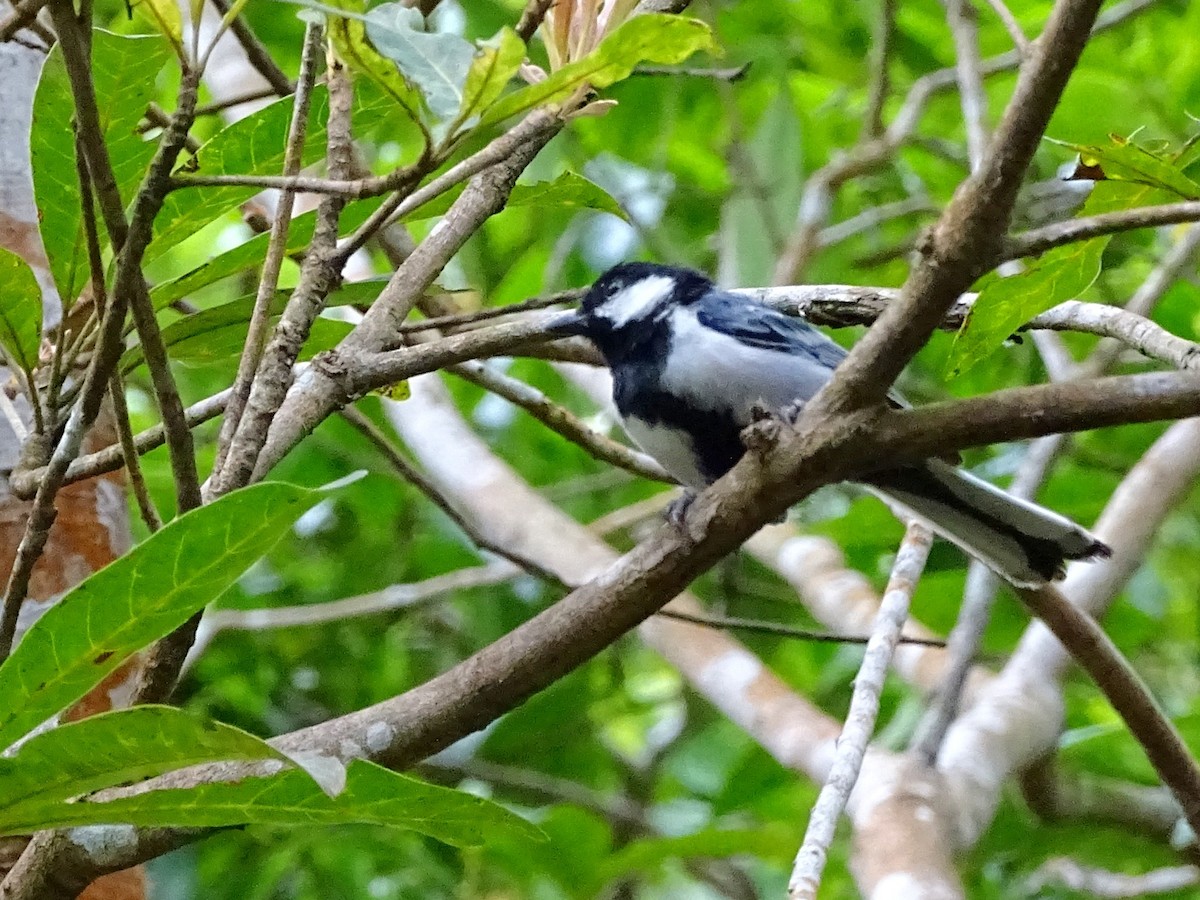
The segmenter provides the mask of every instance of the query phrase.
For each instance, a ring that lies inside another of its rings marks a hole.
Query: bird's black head
[[[651,263],[635,262],[618,264],[603,274],[584,295],[580,312],[565,314],[550,328],[560,334],[581,334],[589,337],[607,353],[607,348],[635,342],[639,334],[646,335],[673,306],[693,303],[714,287],[710,279],[694,270]]]

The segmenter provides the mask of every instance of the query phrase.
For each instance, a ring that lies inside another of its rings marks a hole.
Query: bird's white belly
[[[691,439],[686,432],[664,425],[650,423],[635,416],[623,417],[623,425],[628,434],[641,449],[656,459],[668,473],[687,486],[699,489],[706,485],[707,481],[696,466],[694,446]]]

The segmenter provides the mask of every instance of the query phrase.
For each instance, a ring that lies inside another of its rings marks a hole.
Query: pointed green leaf
[[[395,1],[374,6],[366,15],[366,34],[376,49],[395,63],[404,77],[421,91],[431,112],[438,120],[448,120],[462,106],[464,85],[474,56],[474,46],[457,35],[445,33],[429,33],[422,30],[424,20],[420,11]]]
[[[1071,144],[1067,145],[1078,152],[1086,165],[1100,165],[1107,179],[1135,183],[1167,191],[1186,200],[1200,200],[1200,184],[1184,174],[1180,165],[1168,155],[1131,142],[1124,142],[1114,139],[1113,144],[1108,146]]]
[[[0,747],[6,747],[86,693],[131,654],[173,630],[221,594],[257,559],[277,542],[290,524],[320,496],[317,491],[270,481],[230,493],[215,502],[179,516],[134,549],[74,587],[31,627],[0,669],[0,695],[6,699],[0,711]]]
[[[413,86],[401,75],[394,61],[381,54],[368,39],[364,3],[360,0],[334,0],[325,10],[329,34],[337,53],[352,69],[369,77],[415,121],[419,120],[420,98]],[[318,4],[317,9],[325,5]]]
[[[543,81],[502,97],[483,117],[481,125],[494,124],[535,106],[564,98],[583,83],[599,89],[627,78],[639,63],[677,64],[699,51],[717,51],[711,31],[704,22],[674,15],[648,13],[629,20],[604,39],[594,51],[582,59],[564,66]]]
[[[282,170],[286,141],[295,98],[288,97],[277,101],[225,128],[199,148],[194,157],[196,175],[278,175]],[[222,186],[178,189],[168,194],[155,224],[155,236],[146,253],[147,261],[156,258],[229,210],[241,205],[262,190],[256,187]],[[307,166],[323,157],[328,95],[323,85],[313,90],[308,129],[300,164]]]
[[[255,301],[255,296],[247,296],[179,319],[162,329],[162,339],[172,359],[180,362],[203,363],[235,356],[242,351]],[[318,352],[336,345],[353,328],[349,323],[321,317],[315,320],[313,329],[302,350],[301,359],[306,359]],[[378,281],[351,282],[329,295],[327,306],[368,305],[376,298],[384,284]],[[144,358],[139,344],[126,350],[121,359],[121,371],[127,374],[143,364]],[[272,317],[276,317],[281,314],[292,291],[277,291],[271,306]]]
[[[1033,317],[1061,302],[1076,297],[1088,288],[1099,274],[1102,256],[1111,235],[1056,248],[1028,263],[1025,271],[1007,278],[990,276],[982,282],[978,297],[955,339],[947,364],[947,374],[961,374],[999,348],[1007,338]],[[1088,216],[1140,206],[1157,193],[1152,187],[1116,181],[1097,182],[1079,215]]]
[[[30,143],[34,188],[42,237],[54,281],[65,306],[69,307],[90,278],[82,223],[72,127],[74,108],[69,81],[59,46],[55,46],[46,59],[35,95]],[[169,47],[156,37],[125,37],[98,30],[93,32],[92,71],[104,136],[116,176],[117,186],[125,203],[131,200],[156,147],[137,132],[138,124],[155,92],[155,77],[170,56]],[[101,229],[101,243],[107,247],[107,234]]]
[[[262,265],[271,235],[267,232],[263,232],[232,248],[215,256],[189,272],[158,284],[149,292],[156,309],[161,309],[197,290],[250,268]],[[291,254],[303,251],[311,242],[315,227],[316,210],[294,217],[289,224],[286,253]],[[344,234],[359,226],[382,202],[383,197],[374,197],[347,204],[338,224]]]
[[[60,802],[104,788],[150,777],[203,762],[287,758],[261,739],[239,729],[208,720],[176,708],[161,706],[141,706],[97,715],[81,721],[65,724],[30,738],[10,757],[0,758],[0,829],[10,820],[36,821]]]
[[[999,348],[1007,338],[1037,314],[1081,293],[1091,285],[1099,274],[1102,254],[1110,239],[1108,236],[1056,248],[1030,264],[1025,271],[1013,276],[991,280],[982,289],[955,339],[947,365],[948,372],[956,376],[967,370]]]
[[[524,43],[512,28],[504,27],[495,37],[485,44],[475,57],[468,72],[463,93],[462,105],[458,113],[458,121],[464,122],[485,112],[496,100],[503,90],[516,74],[525,58],[526,50]]]
[[[602,188],[584,177],[572,172],[564,172],[553,180],[515,186],[506,204],[506,208],[515,208],[525,206],[562,208],[589,208],[611,213],[628,221],[628,217],[617,201]],[[404,221],[415,221],[444,215],[462,192],[464,186],[460,185],[420,206],[404,217]]]
[[[194,788],[154,791],[105,803],[76,802],[45,810],[41,819],[3,819],[0,831],[11,834],[46,828],[118,822],[142,826],[218,827],[245,824],[302,825],[374,824],[413,830],[454,846],[481,846],[496,836],[528,840],[544,838],[538,829],[493,802],[466,793],[428,784],[358,759],[348,766],[346,787],[335,799],[324,794],[303,771],[285,770],[267,778],[249,778],[237,783],[202,784]]]
[[[42,316],[41,301],[41,290],[32,271],[22,258],[0,247],[0,284],[3,295],[0,301],[0,345],[6,358],[14,365],[27,372],[33,371],[38,362]]]

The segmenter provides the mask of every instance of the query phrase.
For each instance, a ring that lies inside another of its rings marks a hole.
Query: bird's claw
[[[678,529],[683,530],[687,511],[697,497],[695,491],[685,490],[682,494],[672,500],[665,510],[664,517],[669,524]]]

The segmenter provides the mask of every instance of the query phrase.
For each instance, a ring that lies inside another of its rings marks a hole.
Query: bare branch
[[[911,523],[899,549],[863,661],[856,678],[844,729],[838,743],[837,756],[811,814],[803,843],[798,852],[788,886],[788,900],[815,900],[836,826],[857,780],[879,711],[880,696],[892,656],[907,617],[911,598],[924,567],[934,535],[923,525]]]
[[[1099,0],[1058,0],[1034,54],[1023,68],[983,165],[960,189],[921,248],[922,258],[902,289],[900,301],[887,311],[850,352],[827,387],[806,406],[802,419],[808,428],[828,415],[880,402],[906,364],[920,348],[962,291],[997,258],[1023,176],[1069,77],[1087,41],[1100,6]]]
[[[986,121],[987,111],[987,98],[984,90],[979,47],[978,14],[972,0],[943,0],[955,47],[956,73],[966,134],[970,170],[975,173],[982,165],[989,138]]]
[[[1052,248],[1097,237],[1136,229],[1200,221],[1200,201],[1183,201],[1176,203],[1142,207],[1088,217],[1066,220],[1026,231],[1009,239],[1002,251],[1004,258],[1011,259],[1040,254]]]
[[[533,417],[598,459],[605,461],[645,478],[674,484],[674,480],[652,457],[626,446],[592,429],[567,409],[551,400],[533,387],[481,363],[471,361],[448,367],[450,371],[524,409]]]
[[[1099,900],[1120,900],[1124,898],[1144,898],[1155,894],[1174,893],[1200,884],[1200,867],[1189,865],[1163,868],[1136,875],[1087,866],[1066,857],[1059,857],[1047,861],[1027,879],[1025,889],[1033,894],[1040,895],[1053,886],[1061,886]]]
[[[224,466],[226,456],[249,395],[252,382],[259,365],[269,332],[271,302],[274,297],[285,252],[295,193],[293,189],[284,188],[278,197],[267,248],[245,342],[218,439],[213,471],[220,472]],[[300,168],[313,87],[324,43],[324,28],[311,22],[306,27],[293,111],[285,146],[283,169],[285,176],[294,176]]]
[[[259,40],[243,17],[239,15],[233,18],[229,26],[245,54],[248,61],[270,85],[274,93],[281,97],[291,94],[294,88],[290,80],[275,61],[270,52]],[[231,7],[229,0],[210,0],[223,18],[229,14]],[[216,38],[211,43],[216,44]]]
[[[1023,59],[1028,57],[1032,50],[1031,43],[1016,18],[1003,0],[987,0],[988,4],[1000,20],[1013,41],[1017,51]]]
[[[878,15],[872,37],[869,59],[869,82],[867,108],[864,118],[863,138],[876,138],[884,132],[884,125],[882,117],[883,108],[890,90],[889,65],[895,29],[897,0],[880,0]]]
[[[270,340],[258,361],[243,413],[235,424],[223,465],[211,474],[207,488],[208,500],[248,483],[275,416],[292,382],[292,368],[316,318],[324,308],[329,293],[340,284],[342,264],[337,252],[338,224],[345,200],[336,196],[326,196],[320,203],[313,237],[303,263],[299,283],[292,293]],[[348,75],[341,63],[331,59],[328,76],[329,104],[327,162],[330,173],[339,178],[350,169],[352,155],[350,124],[352,94]]]
[[[1140,677],[1095,621],[1065,599],[1057,589],[1047,586],[1036,590],[1018,589],[1021,599],[1055,635],[1079,665],[1086,670],[1122,718],[1143,749],[1162,780],[1172,791],[1194,833],[1200,834],[1200,771],[1178,731],[1158,705]]]

